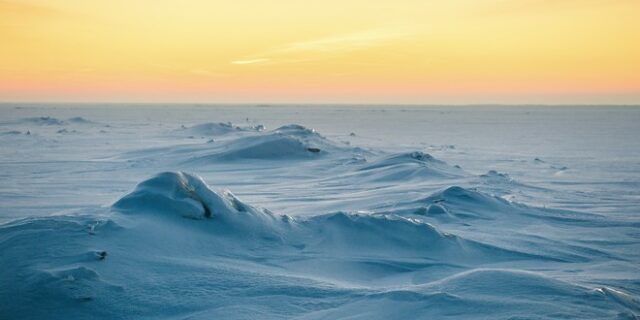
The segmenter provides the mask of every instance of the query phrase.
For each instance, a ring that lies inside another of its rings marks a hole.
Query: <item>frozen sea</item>
[[[0,104],[0,319],[572,319],[637,319],[640,315],[640,108],[615,106],[408,106],[318,105]]]

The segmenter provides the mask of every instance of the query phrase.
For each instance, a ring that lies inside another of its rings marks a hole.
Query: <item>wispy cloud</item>
[[[279,48],[274,49],[271,53],[309,51],[322,52],[351,51],[380,45],[390,41],[405,37],[411,34],[405,31],[373,29],[368,31],[353,33],[338,35],[311,40],[291,43]]]
[[[238,60],[231,61],[232,64],[241,65],[256,64],[268,62],[271,59],[263,58],[258,58],[256,59]]]
[[[416,34],[405,29],[393,28],[389,29],[373,29],[360,32],[342,34],[325,37],[303,41],[294,42],[282,45],[261,53],[252,55],[240,60],[235,60],[231,62],[232,64],[243,65],[260,64],[267,63],[271,64],[282,63],[295,63],[322,60],[328,56],[335,54],[360,50],[384,45],[407,37]],[[301,55],[307,55],[303,58],[300,58]],[[308,56],[313,54],[313,59]]]

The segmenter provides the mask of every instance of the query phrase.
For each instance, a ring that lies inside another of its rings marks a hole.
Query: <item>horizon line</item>
[[[359,103],[337,102],[212,102],[181,102],[173,101],[169,102],[153,101],[49,101],[0,101],[0,105],[7,105],[11,104],[16,105],[139,105],[146,106],[169,105],[221,106],[249,106],[262,107],[285,106],[291,107],[298,106],[397,106],[420,107],[478,107],[499,106],[522,107],[554,107],[558,106],[571,107],[640,107],[640,103],[539,103],[405,103],[371,103],[365,102]]]

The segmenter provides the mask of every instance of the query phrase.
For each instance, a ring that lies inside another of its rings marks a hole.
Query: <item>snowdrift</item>
[[[239,238],[252,236],[258,234],[264,237],[277,238],[285,243],[308,251],[321,252],[336,256],[392,256],[397,255],[427,258],[459,263],[473,261],[496,261],[528,258],[527,255],[486,245],[441,232],[434,225],[394,215],[367,215],[346,213],[342,212],[315,216],[308,219],[298,221],[288,216],[278,216],[265,209],[260,209],[244,203],[227,190],[219,192],[213,191],[201,178],[182,172],[165,172],[139,184],[135,190],[113,204],[112,208],[117,211],[133,215],[140,214],[149,214],[161,217],[181,217],[198,220],[209,219],[213,222],[212,229],[222,229],[215,234],[229,233],[232,229]]]
[[[53,125],[64,125],[67,123],[64,121],[53,117],[47,116],[44,116],[40,117],[34,117],[22,119],[19,123],[31,124],[40,125],[44,125],[48,126]]]
[[[96,124],[96,122],[90,120],[80,116],[75,116],[77,117],[72,117],[66,120],[70,123],[81,124],[88,124],[86,125],[92,124]]]
[[[491,170],[486,173],[479,176],[481,180],[482,181],[486,183],[493,184],[505,184],[512,183],[515,181],[507,174],[498,172],[494,170]]]
[[[231,133],[248,132],[257,132],[262,131],[266,128],[262,125],[250,126],[240,126],[234,125],[230,122],[226,123],[221,122],[217,123],[209,122],[195,125],[190,127],[184,127],[178,131],[191,135],[200,136],[218,136],[227,134]]]
[[[52,317],[51,311],[65,310],[65,318],[80,318],[89,314],[78,309],[78,304],[100,301],[105,302],[114,294],[118,294],[122,291],[121,287],[104,280],[96,270],[96,265],[102,261],[102,250],[95,250],[91,241],[94,236],[106,232],[122,229],[112,222],[83,216],[69,217],[55,217],[31,218],[0,225],[0,276],[3,280],[0,286],[0,318],[6,319],[17,318],[47,319]]]
[[[608,288],[592,289],[543,276],[537,273],[503,269],[473,269],[425,285],[415,286],[405,289],[385,291],[367,295],[362,298],[334,309],[312,314],[308,319],[340,318],[359,313],[364,317],[375,319],[387,319],[391,318],[450,319],[517,319],[521,318],[532,319],[584,318],[599,319],[634,319],[639,306],[637,300],[629,301],[630,296],[619,292],[620,299],[606,295],[612,290]],[[618,304],[617,299],[626,302]]]
[[[340,145],[323,137],[315,131],[299,125],[287,125],[271,131],[237,138],[212,147],[210,152],[204,155],[199,155],[188,162],[204,163],[218,161],[228,161],[248,159],[251,160],[288,160],[317,159],[328,155],[334,153],[338,154],[349,149],[345,146]]]
[[[460,219],[484,219],[488,220],[505,219],[512,222],[525,218],[538,219],[547,221],[551,220],[560,223],[575,224],[579,223],[592,222],[595,220],[603,220],[602,216],[592,214],[573,211],[543,208],[530,206],[506,200],[500,197],[485,193],[472,188],[465,188],[458,186],[453,186],[437,192],[429,196],[418,201],[427,211],[423,209],[416,212],[420,214],[428,214],[432,213],[436,216],[446,213],[448,216],[452,216]]]
[[[494,265],[532,261],[538,264],[556,262],[546,258],[491,245],[442,231],[435,225],[393,214],[358,214],[341,212],[296,219],[249,205],[227,191],[215,191],[197,176],[181,172],[164,172],[140,183],[102,215],[48,217],[22,220],[0,226],[0,278],[9,280],[0,285],[0,318],[16,314],[29,318],[44,319],[50,317],[52,310],[69,318],[113,318],[150,316],[192,318],[242,318],[258,315],[265,318],[337,318],[356,315],[368,318],[393,318],[399,315],[429,317],[487,317],[507,318],[535,314],[548,319],[563,314],[572,316],[581,307],[589,309],[583,314],[593,318],[630,317],[638,310],[638,300],[621,290],[605,287],[587,288],[529,272],[489,269]],[[444,199],[445,204],[482,204],[486,209],[507,205],[501,200],[455,186],[426,199]],[[393,284],[391,288],[383,286],[386,280]],[[383,285],[360,287],[361,283]]]
[[[416,179],[422,180],[429,179],[447,179],[463,177],[469,175],[458,167],[449,165],[445,162],[437,159],[426,153],[417,151],[414,152],[395,154],[378,159],[359,168],[353,176],[358,177],[359,181],[366,182],[381,182],[406,181]]]
[[[489,195],[478,191],[457,186],[453,186],[437,192],[422,200],[422,202],[434,208],[433,212],[437,214],[441,212],[453,215],[457,217],[464,218],[495,219],[505,213],[509,214],[519,209],[514,205],[501,198]]]
[[[275,232],[279,224],[275,215],[266,210],[253,207],[242,202],[226,189],[220,192],[214,191],[199,177],[181,172],[165,172],[141,183],[132,192],[113,204],[112,209],[130,214],[150,214],[167,217],[174,217],[178,216],[193,219],[211,219],[216,221],[216,228],[225,228],[227,232],[231,229],[241,233],[252,234],[263,234]]]
[[[298,125],[286,125],[270,131],[264,131],[262,126],[258,126],[249,128],[233,126],[228,124],[206,124],[180,130],[190,133],[191,142],[176,145],[132,151],[122,154],[121,158],[133,161],[160,161],[174,166],[187,167],[203,166],[222,163],[226,164],[242,162],[252,164],[257,160],[262,161],[295,161],[329,159],[351,159],[368,153],[364,149],[350,147],[346,144],[332,141],[321,135],[314,130]],[[214,134],[210,140],[208,134]],[[195,130],[192,135],[190,130]]]
[[[42,126],[61,126],[71,124],[95,124],[95,122],[91,121],[79,116],[72,117],[64,120],[49,116],[42,116],[38,117],[34,117],[24,118],[16,122],[15,124],[30,124]]]

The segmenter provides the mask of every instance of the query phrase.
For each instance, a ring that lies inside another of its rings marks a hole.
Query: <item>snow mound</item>
[[[38,125],[64,125],[67,123],[66,122],[53,117],[47,116],[44,116],[40,117],[36,117],[26,118],[21,121],[25,123],[30,123]]]
[[[9,279],[0,284],[0,315],[17,314],[27,318],[47,319],[49,309],[73,318],[115,318],[131,316],[165,316],[168,309],[183,318],[248,318],[258,310],[263,317],[341,318],[355,316],[367,318],[411,318],[413,314],[423,318],[520,318],[534,314],[549,319],[585,315],[595,318],[610,318],[620,315],[631,317],[638,306],[637,297],[611,287],[586,288],[567,281],[531,272],[484,268],[521,266],[534,261],[537,270],[562,261],[547,255],[530,253],[475,237],[468,233],[450,234],[438,225],[393,214],[364,214],[340,212],[295,219],[246,204],[229,192],[212,190],[200,177],[182,172],[164,172],[142,182],[103,213],[109,220],[99,220],[86,216],[56,216],[31,219],[0,225],[0,279]],[[452,187],[433,194],[425,215],[459,215],[461,208],[498,208],[502,203],[513,209],[518,207],[484,193],[459,187]],[[311,298],[320,307],[307,309]],[[36,303],[43,303],[44,308],[32,308]],[[212,307],[211,296],[219,298]]]
[[[458,262],[483,261],[499,261],[528,258],[523,254],[487,245],[442,232],[430,224],[394,215],[368,215],[346,213],[342,212],[315,216],[304,220],[298,221],[286,215],[278,216],[265,209],[257,208],[242,202],[228,191],[217,192],[213,190],[199,177],[181,172],[165,172],[141,183],[132,192],[116,202],[112,207],[115,211],[135,215],[174,217],[183,217],[198,220],[212,220],[211,227],[214,234],[244,237],[255,235],[276,238],[285,243],[294,247],[301,247],[309,251],[341,256],[408,256]]]
[[[242,126],[236,126],[229,122],[227,123],[215,123],[211,122],[209,123],[204,123],[195,125],[191,127],[184,127],[180,131],[193,135],[210,136],[214,136],[223,135],[234,132],[257,132],[265,130],[263,125],[240,127]]]
[[[75,116],[77,117],[72,117],[66,120],[70,123],[81,124],[94,124],[95,122],[79,116]]]
[[[488,183],[506,183],[513,182],[513,180],[509,175],[505,173],[501,173],[494,170],[491,170],[486,173],[479,176],[484,181]]]
[[[132,214],[151,214],[155,216],[182,217],[193,219],[212,219],[219,225],[223,225],[230,228],[258,232],[264,232],[275,229],[279,222],[271,212],[245,204],[227,190],[219,192],[213,190],[199,177],[182,172],[163,172],[137,185],[134,191],[125,196],[113,204],[112,208],[120,212]]]
[[[335,143],[327,139],[311,129],[298,125],[287,125],[269,132],[242,137],[226,142],[220,146],[216,146],[209,154],[196,157],[189,161],[202,162],[218,161],[221,160],[226,161],[247,159],[258,160],[282,160],[289,159],[293,160],[310,159],[316,159],[327,155],[333,152],[346,151],[346,148]]]
[[[274,130],[275,132],[284,133],[301,136],[307,136],[312,135],[319,136],[321,135],[315,131],[317,130],[309,128],[296,124],[287,124],[289,125],[284,125]]]
[[[239,159],[259,159],[263,160],[278,159],[295,159],[312,158],[327,153],[315,145],[310,144],[309,141],[304,141],[291,136],[278,134],[273,134],[260,137],[249,137],[234,142],[227,145],[227,149],[219,155],[219,158],[228,160]]]
[[[248,131],[238,131],[238,134],[230,133],[219,138],[211,139],[205,143],[195,143],[183,144],[126,152],[122,156],[129,160],[146,161],[160,161],[180,166],[196,166],[223,163],[236,163],[241,160],[246,164],[252,164],[254,160],[273,161],[329,159],[347,159],[367,153],[367,151],[332,141],[322,136],[313,130],[297,125],[288,125],[266,132],[255,128]]]
[[[461,263],[514,260],[530,258],[528,255],[484,244],[440,231],[433,225],[413,219],[409,219],[396,215],[388,215],[352,214],[341,212],[339,213],[316,216],[300,223],[309,229],[305,234],[314,235],[308,245],[309,249],[317,251],[325,251],[334,254],[350,256],[415,257],[426,258],[448,263]]]
[[[489,195],[473,189],[468,189],[458,186],[451,186],[430,196],[430,197],[426,199],[431,199],[435,202],[445,202],[468,203],[481,204],[486,206],[490,205],[494,205],[498,203],[505,203],[506,201],[502,199]]]
[[[448,165],[446,162],[436,159],[427,153],[419,152],[410,152],[391,155],[377,160],[360,168],[357,172],[365,179],[372,182],[404,181],[413,179],[456,178],[465,176],[466,174],[463,170],[457,167]]]
[[[478,191],[457,186],[453,186],[441,191],[437,192],[420,201],[431,206],[436,205],[452,215],[461,218],[495,219],[506,213],[516,213],[522,211],[522,207],[501,198]]]
[[[565,210],[536,207],[506,200],[500,197],[482,192],[475,189],[468,189],[457,186],[453,186],[435,193],[425,198],[418,201],[421,205],[432,205],[436,204],[443,208],[448,214],[445,216],[450,216],[462,219],[485,219],[489,220],[504,219],[508,219],[513,222],[528,218],[536,219],[549,222],[570,224],[581,223],[586,223],[590,224],[596,221],[603,223],[606,219],[601,216],[588,213]]]
[[[515,179],[507,173],[499,172],[495,170],[490,170],[485,173],[477,176],[475,183],[483,188],[484,190],[496,195],[503,196],[509,198],[515,193],[521,192],[525,190],[534,192],[544,191],[544,188],[537,187],[523,183]]]

